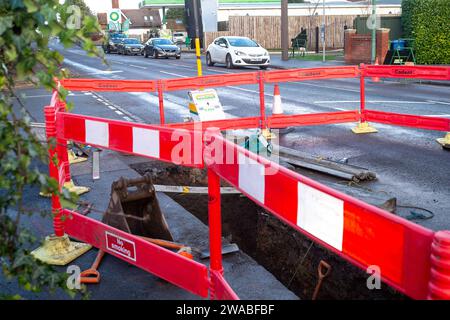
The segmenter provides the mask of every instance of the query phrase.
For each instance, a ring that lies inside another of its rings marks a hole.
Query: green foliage
[[[95,18],[89,15],[80,16],[80,29],[73,29],[67,23],[73,16],[67,14],[68,7],[81,1],[68,1],[62,6],[58,0],[0,0],[0,262],[4,275],[9,278],[16,278],[23,289],[35,292],[45,287],[49,292],[61,288],[67,291],[65,283],[67,275],[63,273],[57,273],[54,269],[35,260],[29,253],[29,249],[37,246],[38,244],[30,231],[22,226],[21,219],[24,215],[32,215],[38,213],[31,205],[23,203],[23,193],[31,186],[38,186],[43,192],[60,194],[68,201],[75,201],[76,197],[66,191],[59,193],[57,182],[38,170],[37,164],[48,162],[47,152],[30,130],[30,119],[20,98],[16,93],[15,85],[19,81],[57,90],[53,79],[67,76],[67,71],[62,68],[63,56],[57,51],[50,48],[49,43],[52,38],[58,38],[66,48],[78,43],[92,55],[100,55],[86,35],[101,30]],[[58,92],[61,98],[65,98],[66,93],[62,90]],[[51,216],[51,212],[39,212],[43,215]],[[17,295],[9,297],[15,299]]]
[[[450,64],[450,1],[446,0],[403,0],[402,5],[402,23],[404,30],[406,36],[414,38],[415,42],[415,51],[418,64]]]

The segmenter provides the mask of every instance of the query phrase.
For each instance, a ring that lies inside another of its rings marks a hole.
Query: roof
[[[157,27],[161,26],[161,18],[158,10],[154,9],[146,8],[142,8],[140,9],[121,9],[122,13],[130,20],[130,29],[137,28],[146,28]],[[100,25],[105,26],[107,25],[107,13],[98,13],[97,16]]]

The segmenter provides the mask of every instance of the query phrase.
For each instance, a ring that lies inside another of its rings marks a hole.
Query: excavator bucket
[[[173,237],[163,214],[161,211],[156,195],[155,189],[149,174],[136,179],[127,179],[122,177],[117,181],[113,182],[111,189],[111,199],[107,210],[103,217],[102,221],[106,224],[132,234],[146,237],[173,241]]]

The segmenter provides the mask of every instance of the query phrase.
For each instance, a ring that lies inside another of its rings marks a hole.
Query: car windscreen
[[[227,39],[231,46],[236,47],[258,47],[259,45],[255,42],[249,39],[243,38],[227,38]]]
[[[109,40],[113,41],[112,42],[116,44],[122,41],[122,39],[118,38],[113,38]]]
[[[123,40],[124,44],[140,44],[140,42],[136,39],[125,39]]]
[[[168,39],[155,39],[154,41],[153,39],[153,44],[156,45],[170,45],[174,44]]]

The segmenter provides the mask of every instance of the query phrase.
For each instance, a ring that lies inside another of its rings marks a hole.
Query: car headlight
[[[245,56],[246,54],[247,53],[240,51],[236,50],[234,51],[236,55],[241,56]]]
[[[129,46],[125,46],[125,49],[130,49],[130,47]]]
[[[109,44],[109,45],[114,46],[114,42],[110,41]]]
[[[264,54],[265,56],[269,56],[269,52],[266,50]]]

